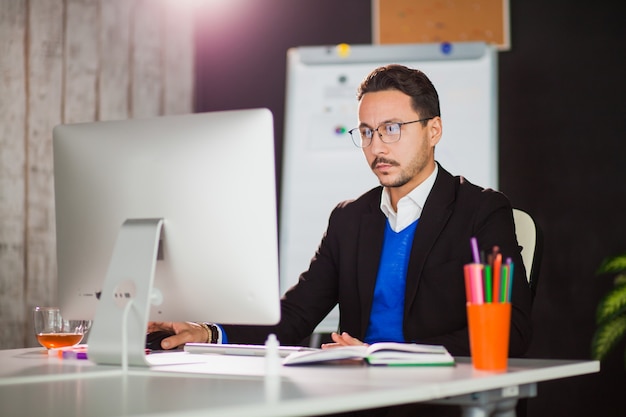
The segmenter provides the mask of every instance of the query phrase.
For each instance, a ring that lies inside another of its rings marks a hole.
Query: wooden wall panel
[[[64,123],[90,122],[96,120],[97,78],[100,61],[99,46],[99,37],[98,4],[97,0],[68,0],[66,10],[66,29],[71,29],[65,31],[63,72],[65,81],[63,95],[64,99],[63,112],[63,119]]]
[[[0,349],[37,345],[32,329],[31,309],[37,305],[51,305],[57,302],[56,250],[52,150],[52,129],[57,124],[192,112],[194,59],[192,3],[164,0],[4,0],[0,12],[0,163]]]
[[[0,71],[0,347],[3,340],[23,340],[25,330],[23,324],[26,312],[23,305],[25,277],[24,253],[25,249],[25,179],[24,175],[25,153],[25,123],[26,105],[25,56],[26,0],[9,0],[0,7]]]
[[[27,129],[26,146],[27,150],[26,179],[26,293],[25,307],[28,314],[26,324],[27,329],[32,329],[30,310],[36,305],[50,305],[56,303],[56,255],[51,129],[61,122],[63,71],[63,0],[29,1],[27,60],[28,114],[26,121]],[[32,344],[35,340],[32,331],[26,331],[26,344]]]
[[[172,4],[165,13],[164,30],[166,36],[164,40],[164,52],[165,56],[164,63],[164,113],[169,114],[183,114],[191,112],[193,108],[194,66],[194,60],[188,58],[194,55],[194,33],[192,24],[181,25],[180,22],[193,22],[193,17],[191,8],[177,7]]]
[[[150,0],[139,0],[135,3],[134,18],[134,23],[132,27],[131,38],[134,43],[141,41],[141,48],[133,48],[131,59],[131,116],[135,118],[153,117],[163,114],[163,63],[162,48],[163,26],[163,10],[153,6],[154,2]]]
[[[126,0],[109,0],[101,3],[100,29],[100,49],[105,59],[100,60],[98,86],[99,97],[98,120],[118,120],[128,118],[130,105],[129,101],[130,73],[130,35],[131,13],[133,2]]]

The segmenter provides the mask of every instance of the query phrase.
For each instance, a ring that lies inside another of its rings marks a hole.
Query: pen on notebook
[[[78,345],[76,346],[66,347],[57,349],[56,351],[58,358],[63,359],[87,359],[87,346],[83,345]]]
[[[82,351],[64,350],[62,353],[62,358],[65,359],[88,359],[86,351]]]

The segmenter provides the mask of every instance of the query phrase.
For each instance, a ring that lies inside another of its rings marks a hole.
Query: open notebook
[[[401,366],[454,366],[455,361],[444,346],[408,343],[380,342],[371,345],[353,346],[344,346],[310,352],[297,352],[290,355],[283,360],[283,365],[299,365],[350,360],[363,361],[370,365]]]

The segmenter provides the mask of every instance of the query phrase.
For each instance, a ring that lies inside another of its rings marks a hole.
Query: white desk
[[[299,416],[330,413],[441,399],[466,406],[466,415],[482,415],[496,404],[515,403],[517,397],[534,396],[538,382],[599,372],[599,363],[594,361],[538,360],[511,360],[508,372],[498,374],[474,371],[468,358],[459,358],[457,366],[432,368],[406,367],[397,368],[342,365],[330,365],[299,367],[281,367],[277,377],[264,377],[264,358],[168,353],[154,359],[179,359],[198,363],[158,366],[144,370],[131,369],[125,374],[119,369],[94,365],[86,360],[64,360],[48,356],[40,347],[0,351],[0,413],[3,417],[16,416],[94,416],[232,416]]]

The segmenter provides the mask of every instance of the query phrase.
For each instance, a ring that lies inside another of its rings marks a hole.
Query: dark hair
[[[440,116],[440,110],[438,94],[432,83],[426,75],[421,71],[416,69],[412,69],[402,65],[392,64],[375,69],[366,77],[357,90],[357,98],[360,101],[365,93],[392,90],[397,90],[406,94],[411,97],[412,108],[419,114],[421,118],[426,118]]]

